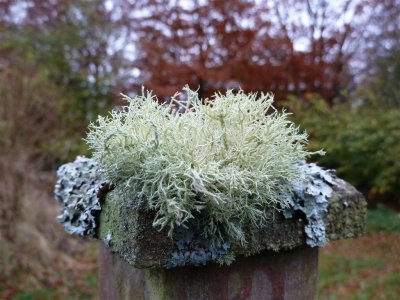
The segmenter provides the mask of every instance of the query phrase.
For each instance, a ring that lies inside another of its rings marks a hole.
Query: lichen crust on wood
[[[331,240],[357,237],[363,235],[365,228],[366,202],[362,194],[349,184],[314,164],[299,163],[298,167],[304,176],[293,183],[293,189],[287,193],[291,205],[282,212],[266,207],[264,212],[268,222],[260,227],[250,223],[245,227],[246,243],[216,240],[204,237],[196,227],[177,227],[171,239],[165,230],[156,230],[153,225],[155,213],[138,204],[134,196],[129,199],[122,198],[118,191],[110,191],[108,184],[98,173],[96,163],[88,158],[78,157],[76,161],[60,167],[58,174],[59,178],[56,187],[56,199],[61,203],[62,213],[58,218],[68,232],[82,236],[99,237],[112,251],[117,253],[130,264],[138,268],[161,267],[169,268],[188,265],[204,265],[208,263],[230,264],[239,255],[249,256],[266,250],[279,251],[289,250],[306,244],[312,247],[321,247]],[[102,195],[106,195],[102,201]]]
[[[148,212],[120,199],[111,193],[106,198],[105,207],[101,213],[100,238],[109,245],[112,251],[117,253],[129,263],[138,268],[161,267],[167,268],[188,265],[203,265],[210,263],[230,264],[238,256],[247,256],[256,254],[266,250],[279,251],[286,251],[306,244],[311,247],[321,247],[331,240],[357,237],[363,235],[365,228],[366,202],[362,195],[352,186],[328,172],[323,170],[314,164],[301,164],[300,166],[307,174],[309,181],[301,186],[297,182],[296,192],[292,199],[294,207],[281,213],[267,208],[265,213],[269,221],[264,227],[259,227],[249,224],[246,228],[247,243],[243,245],[239,243],[215,243],[200,236],[195,229],[187,228],[181,228],[175,231],[172,239],[168,237],[167,232],[163,231],[158,231],[152,227],[152,220],[154,213]],[[108,209],[110,204],[114,205],[118,208]],[[313,190],[313,187],[320,187],[322,191]],[[111,231],[111,240],[106,238]]]

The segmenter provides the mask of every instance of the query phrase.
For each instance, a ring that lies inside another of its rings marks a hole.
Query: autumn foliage
[[[296,0],[251,1],[247,0],[227,1],[212,0],[208,1],[189,1],[184,5],[178,1],[143,1],[136,1],[132,8],[135,13],[131,24],[137,49],[134,65],[140,72],[137,83],[144,84],[161,96],[170,96],[187,82],[193,88],[198,88],[201,96],[208,96],[218,89],[231,88],[241,88],[245,91],[273,91],[279,100],[291,94],[303,97],[310,93],[318,94],[330,102],[336,97],[343,95],[344,90],[352,90],[361,75],[355,71],[366,68],[368,61],[361,61],[360,51],[368,51],[362,44],[371,39],[373,30],[364,32],[372,13],[375,21],[373,26],[381,27],[380,21],[375,14],[377,8],[381,17],[397,7],[391,0],[381,4],[374,1],[340,1],[334,4],[329,1]]]
[[[209,0],[172,1],[168,0],[106,1],[93,1],[49,0],[37,1],[7,0],[0,3],[0,26],[1,30],[0,69],[19,62],[46,66],[53,81],[82,93],[78,95],[82,110],[88,113],[108,103],[109,96],[121,92],[139,92],[142,85],[155,91],[159,97],[167,97],[172,95],[187,83],[203,97],[213,94],[216,90],[230,88],[241,88],[246,92],[257,91],[274,92],[280,100],[294,94],[304,99],[307,94],[314,93],[331,102],[336,98],[343,99],[359,85],[377,72],[375,67],[378,60],[389,55],[393,49],[397,49],[400,35],[400,6],[397,0],[349,0],[337,1],[315,0],[272,0],[268,1],[238,0],[227,1]]]

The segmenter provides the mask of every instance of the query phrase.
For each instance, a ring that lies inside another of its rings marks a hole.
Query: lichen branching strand
[[[228,90],[225,95],[216,94],[210,99],[200,100],[197,93],[186,87],[184,91],[188,99],[184,104],[180,103],[177,93],[170,102],[161,105],[151,93],[145,93],[132,99],[125,96],[129,104],[121,110],[113,111],[106,117],[99,117],[97,121],[90,125],[87,142],[93,152],[93,157],[101,167],[102,175],[113,183],[122,196],[128,198],[134,195],[146,204],[147,208],[156,211],[156,218],[153,224],[160,229],[166,227],[171,234],[176,226],[186,225],[194,220],[201,226],[201,233],[204,237],[217,236],[225,240],[246,241],[244,226],[250,222],[262,226],[265,222],[263,210],[267,207],[282,209],[290,204],[286,196],[293,180],[301,176],[297,163],[312,154],[306,150],[307,135],[303,133],[287,119],[287,113],[277,111],[273,106],[273,96],[269,94],[248,94]],[[124,138],[109,138],[118,132],[122,132]]]

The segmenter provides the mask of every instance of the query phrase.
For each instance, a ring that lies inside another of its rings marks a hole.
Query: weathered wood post
[[[152,226],[152,216],[135,209],[127,201],[119,202],[111,198],[106,199],[100,218],[100,235],[102,239],[100,257],[100,299],[316,299],[318,276],[318,247],[310,247],[310,235],[307,234],[307,226],[313,221],[307,218],[307,213],[299,209],[288,220],[282,215],[271,216],[271,223],[264,228],[250,228],[252,239],[246,246],[234,245],[229,250],[236,256],[236,260],[229,266],[220,266],[212,261],[212,252],[205,241],[197,241],[195,236],[183,233],[178,238],[182,241],[169,239],[165,232],[158,232]],[[364,233],[366,203],[362,195],[351,186],[338,178],[333,177],[332,186],[333,191],[328,200],[327,210],[322,220],[327,241],[341,239],[358,237]],[[206,266],[192,266],[204,263]]]
[[[116,254],[110,252],[107,246],[101,244],[100,265],[100,299],[256,299],[315,299],[317,294],[317,286],[318,248],[299,247],[292,250],[279,252],[265,251],[257,255],[239,258],[229,266],[220,266],[213,264],[197,267],[188,266],[171,269],[158,268],[150,269],[138,269],[128,264]]]

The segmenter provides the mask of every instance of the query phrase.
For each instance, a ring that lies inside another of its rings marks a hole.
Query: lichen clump
[[[194,226],[201,231],[202,237],[246,242],[244,226],[250,223],[259,226],[264,225],[266,220],[264,213],[264,208],[284,209],[290,205],[291,199],[288,195],[292,189],[291,182],[303,176],[296,164],[312,154],[306,150],[307,134],[299,132],[296,126],[287,119],[287,113],[277,111],[273,106],[273,96],[269,94],[247,94],[228,90],[225,95],[216,94],[210,99],[201,100],[196,92],[185,88],[187,100],[183,105],[176,94],[168,103],[160,104],[154,96],[148,92],[134,98],[125,97],[129,104],[119,110],[112,111],[106,118],[99,116],[96,122],[90,125],[87,142],[93,152],[93,156],[101,168],[102,175],[113,184],[122,197],[133,199],[139,204],[144,204],[147,209],[157,211],[153,226],[159,229],[167,228],[170,235],[174,234],[174,229],[179,226]]]
[[[61,214],[57,218],[58,222],[62,223],[66,231],[72,234],[76,234],[82,236],[88,236],[93,238],[97,237],[97,231],[98,227],[97,220],[101,209],[100,202],[103,193],[106,193],[109,189],[109,183],[99,176],[99,168],[95,161],[79,155],[75,161],[61,166],[57,171],[58,180],[55,186],[55,199],[61,204],[62,208]]]

